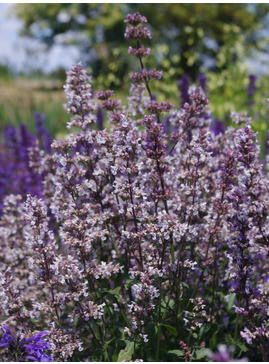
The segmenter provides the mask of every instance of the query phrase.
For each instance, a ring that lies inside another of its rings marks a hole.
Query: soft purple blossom
[[[139,58],[139,57],[143,57],[148,56],[152,53],[151,52],[150,48],[145,48],[143,45],[137,49],[133,48],[134,47],[129,47],[128,50],[128,54],[131,54]]]
[[[134,14],[128,14],[125,19],[124,22],[135,26],[139,25],[141,23],[145,23],[147,22],[147,18],[146,17],[141,15],[139,12],[135,12]]]
[[[213,353],[214,352],[209,352],[207,356],[215,362],[247,362],[249,361],[248,358],[244,357],[241,359],[233,359],[231,356],[231,350],[225,345],[220,345],[222,344],[218,345],[218,351]]]
[[[147,80],[148,81],[153,78],[158,79],[160,80],[162,76],[162,72],[155,69],[151,71],[147,71],[146,69],[143,69],[142,72],[136,72],[130,75],[130,79],[135,83],[140,83],[145,81],[143,80]]]
[[[45,341],[43,339],[44,336],[48,335],[47,331],[40,332],[34,336],[29,338],[24,337],[20,334],[15,336],[6,325],[1,328],[5,332],[0,342],[0,347],[6,347],[14,359],[15,357],[15,361],[27,361],[32,360],[38,362],[52,362],[53,358],[47,355],[43,350],[51,350],[50,345]]]
[[[131,26],[127,28],[125,33],[124,35],[126,39],[131,39],[135,40],[144,39],[148,38],[151,39],[151,34],[149,30],[143,26],[138,28],[136,27]]]

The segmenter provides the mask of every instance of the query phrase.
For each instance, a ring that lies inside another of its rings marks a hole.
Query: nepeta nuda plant
[[[26,201],[21,195],[6,195],[0,226],[1,238],[0,267],[0,315],[2,322],[32,338],[42,330],[46,330],[48,343],[54,360],[101,361],[167,361],[218,360],[268,360],[268,274],[269,204],[268,173],[260,163],[257,137],[251,127],[251,121],[246,115],[234,113],[232,118],[238,126],[219,133],[211,130],[211,114],[208,107],[208,100],[201,88],[190,90],[188,101],[179,109],[153,95],[151,85],[153,79],[161,80],[161,71],[146,69],[146,60],[151,51],[141,43],[151,36],[144,24],[148,20],[138,13],[126,16],[127,29],[124,37],[131,42],[128,52],[137,58],[140,69],[129,76],[132,82],[127,106],[120,103],[112,90],[99,91],[93,98],[89,77],[79,64],[71,68],[67,75],[65,90],[67,98],[66,110],[72,116],[67,128],[77,128],[63,140],[54,140],[51,145],[53,152],[45,154],[35,145],[29,150],[32,160],[31,165],[42,178],[42,197],[28,194]],[[100,116],[100,108],[110,130],[94,125]],[[10,347],[6,345],[3,357],[10,355]],[[169,134],[164,128],[169,115]]]

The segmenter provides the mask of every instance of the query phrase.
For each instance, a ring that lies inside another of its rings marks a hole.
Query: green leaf
[[[149,337],[156,336],[158,331],[156,324],[154,322],[150,322],[147,326],[146,324],[145,331],[145,333],[149,335]]]
[[[184,353],[180,350],[170,350],[166,353],[171,354],[173,354],[179,357],[184,356]]]
[[[106,343],[108,345],[112,343],[116,338],[115,335],[113,338]]]
[[[187,282],[182,282],[182,285],[187,288],[189,288],[189,284],[185,283]]]
[[[172,335],[177,336],[178,334],[176,329],[171,326],[165,324],[161,324],[161,326],[165,327]]]
[[[134,352],[134,342],[128,342],[126,345],[125,349],[122,349],[119,354],[117,361],[120,362],[124,361],[128,361],[132,360],[132,356]]]
[[[237,342],[236,344],[243,352],[247,352],[248,350],[247,346],[242,342]]]
[[[228,310],[231,310],[232,306],[233,307],[236,297],[236,293],[231,293],[229,296],[228,300],[228,304],[227,306]]]
[[[199,334],[198,336],[201,341],[202,340],[204,335],[206,335],[206,333],[210,330],[211,326],[210,325],[205,323],[205,325],[204,323],[200,329]]]
[[[122,287],[117,287],[114,289],[109,289],[105,288],[99,289],[99,292],[104,293],[108,293],[112,295],[117,298],[121,298],[121,294],[120,296],[119,292],[121,288]]]
[[[198,337],[197,333],[193,333],[192,335],[196,340]]]
[[[108,292],[109,293],[117,298],[121,298],[121,294],[120,296],[119,292],[121,288],[122,287],[118,287],[112,290],[111,288]]]
[[[197,351],[196,352],[196,360],[198,360],[206,356],[207,356],[208,350],[207,348],[202,348]]]
[[[131,279],[130,280],[129,278],[125,280],[125,285],[124,283],[125,288],[129,288],[133,285],[140,282],[139,281],[137,278]]]

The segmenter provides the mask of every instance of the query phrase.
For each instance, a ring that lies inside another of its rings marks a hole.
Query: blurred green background
[[[158,100],[168,100],[179,106],[181,102],[178,89],[178,81],[185,73],[190,77],[191,83],[195,83],[200,73],[206,74],[208,95],[211,109],[215,118],[223,120],[228,124],[230,111],[247,111],[253,118],[254,128],[260,132],[260,139],[265,140],[269,123],[266,99],[269,95],[268,60],[266,56],[269,42],[268,23],[269,4],[78,4],[30,4],[15,4],[11,10],[12,15],[21,20],[21,36],[35,39],[46,46],[46,51],[59,42],[66,47],[66,53],[71,45],[78,48],[81,60],[93,77],[93,88],[98,91],[108,88],[114,88],[118,97],[126,101],[126,93],[130,86],[129,73],[139,69],[137,60],[127,54],[128,47],[132,44],[124,39],[125,26],[123,20],[127,14],[138,10],[148,18],[148,25],[152,34],[152,40],[145,45],[152,47],[152,56],[146,59],[147,68],[155,67],[163,72],[163,80],[154,83],[153,87],[158,96]],[[68,117],[62,107],[65,99],[62,87],[65,76],[65,69],[59,68],[49,72],[33,67],[31,71],[16,73],[6,62],[0,65],[0,126],[11,124],[15,125],[25,121],[33,131],[34,127],[33,111],[37,110],[47,116],[47,128],[55,137],[63,134]],[[254,74],[257,78],[253,96],[248,96],[249,75]]]

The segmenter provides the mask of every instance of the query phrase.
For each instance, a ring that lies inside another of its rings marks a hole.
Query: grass
[[[8,78],[0,78],[0,128],[5,125],[12,125],[17,126],[22,122],[28,125],[31,132],[35,132],[35,123],[33,112],[37,111],[46,115],[46,126],[50,133],[55,137],[61,137],[67,132],[65,123],[69,120],[69,116],[63,108],[65,102],[65,95],[63,89],[63,82],[58,80],[40,79],[32,79],[20,78],[16,79]],[[247,74],[243,75],[235,72],[235,74],[219,75],[212,73],[207,74],[208,96],[212,112],[214,117],[225,121],[226,125],[230,123],[230,114],[232,110],[241,111],[247,111],[248,115],[253,118],[253,126],[254,130],[258,131],[263,153],[265,146],[266,135],[269,128],[269,116],[266,98],[269,97],[269,77],[264,75],[257,80],[257,88],[253,100],[249,100],[247,96],[247,91],[248,79]],[[169,82],[161,82],[157,81],[152,83],[152,90],[158,94],[158,101],[164,100],[172,102],[176,107],[180,107],[180,101],[179,92],[177,86],[177,79]],[[125,88],[115,92],[115,96],[122,100],[124,105],[127,103],[128,91],[129,85],[126,81]],[[103,89],[101,85],[93,85],[93,88],[99,91]]]
[[[27,124],[31,132],[34,132],[35,128],[34,111],[37,111],[46,115],[46,128],[55,136],[64,130],[68,116],[62,105],[65,103],[65,97],[61,83],[57,81],[24,79],[20,78],[21,79],[0,80],[0,92],[1,96],[0,103],[0,127],[7,125],[12,125],[16,126],[23,122],[23,123]]]

